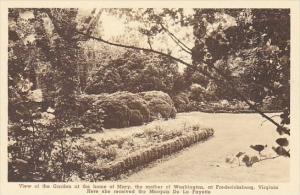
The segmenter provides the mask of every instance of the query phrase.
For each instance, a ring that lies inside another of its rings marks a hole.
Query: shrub
[[[83,94],[78,96],[77,95],[76,101],[77,99],[78,109],[78,115],[81,116],[88,110],[92,108],[94,103],[98,100],[102,99],[108,95],[106,94],[100,94],[96,95],[92,94],[92,95]]]
[[[118,54],[111,55],[112,53],[108,54],[109,58],[98,60],[96,66],[89,71],[90,75],[85,92],[89,94],[97,94],[105,92],[108,93],[114,93],[121,89],[135,93],[150,90],[159,90],[169,92],[173,90],[175,79],[179,73],[178,72],[178,65],[168,58],[163,56],[147,52],[143,52],[131,50],[127,50],[126,52],[118,52]]]
[[[169,118],[175,118],[176,114],[176,109],[172,100],[169,95],[163,92],[159,91],[148,91],[150,92],[146,92],[138,93],[146,100],[149,107],[151,120],[157,119],[160,118],[168,119]]]
[[[76,100],[79,119],[80,123],[85,127],[83,128],[88,128],[89,131],[102,131],[103,129],[104,116],[105,116],[104,110],[96,105],[95,104],[98,100],[102,99],[108,94],[93,95],[89,95],[83,94],[78,96],[77,96]]]
[[[134,126],[137,125],[142,125],[144,120],[143,121],[143,117],[140,111],[138,110],[130,110],[130,125]]]
[[[151,111],[151,116],[153,119],[162,118],[167,119],[173,117],[174,117],[174,110],[175,108],[173,107],[165,101],[159,98],[153,98],[149,103],[149,107]]]
[[[99,110],[99,109],[104,111],[104,113],[98,113],[104,115],[104,128],[120,128],[129,126],[140,125],[150,121],[150,112],[148,108],[147,102],[142,98],[139,95],[127,92],[117,92],[117,93],[101,95],[92,95],[92,97],[85,97],[84,100],[89,101],[97,101],[93,103],[94,110]]]
[[[196,101],[202,101],[206,93],[206,89],[200,85],[195,83],[190,86],[191,94],[191,99],[195,100]]]
[[[283,110],[283,104],[282,100],[279,99],[274,96],[266,96],[262,101],[261,109],[264,110]]]
[[[108,98],[104,100],[100,100],[94,103],[94,105],[96,108],[103,109],[105,114],[104,119],[104,123],[103,123],[105,128],[120,128],[129,126],[130,113],[130,109],[121,101],[116,99],[111,98],[111,99]]]
[[[103,131],[103,125],[105,117],[105,114],[103,109],[101,108],[99,108],[95,105],[94,104],[91,108],[91,109],[88,110],[80,117],[80,121],[82,125],[86,128],[89,128],[89,130],[94,130],[100,132],[98,131]]]
[[[168,94],[158,91],[152,91],[148,92],[144,92],[139,94],[135,94],[128,92],[118,92],[110,94],[92,95],[82,95],[77,98],[80,105],[80,119],[83,125],[86,127],[94,129],[98,131],[102,129],[102,127],[107,128],[119,128],[144,124],[158,118],[165,118],[163,119],[174,118],[176,115],[176,110],[172,100]]]
[[[150,121],[150,110],[148,109],[147,102],[141,97],[137,94],[134,94],[129,92],[119,92],[112,94],[107,98],[111,98],[116,99],[120,101],[126,105],[130,110],[130,125],[135,125],[134,123],[142,124]],[[139,121],[137,121],[137,118],[139,118]]]
[[[149,102],[150,101],[154,98],[159,98],[167,102],[168,104],[173,105],[173,101],[172,100],[168,94],[161,91],[146,91],[148,92],[143,92],[139,93],[143,98],[144,99]]]
[[[177,111],[180,112],[184,112],[188,111],[188,106],[190,102],[189,99],[188,94],[184,93],[180,93],[176,95],[171,99],[173,99],[174,105]]]

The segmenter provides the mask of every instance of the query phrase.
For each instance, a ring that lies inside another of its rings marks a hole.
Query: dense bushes
[[[160,91],[150,91],[146,92],[139,93],[147,102],[149,107],[151,120],[157,119],[160,118],[168,119],[169,118],[174,118],[176,115],[176,110],[173,102],[169,95]]]
[[[144,92],[139,94],[135,94],[128,92],[119,92],[111,94],[93,95],[83,95],[78,97],[78,102],[79,102],[82,114],[81,118],[82,122],[85,127],[96,128],[97,131],[103,125],[104,128],[120,128],[130,126],[141,125],[148,122],[158,118],[165,118],[163,119],[174,118],[176,115],[176,110],[172,100],[168,94],[158,91],[151,91],[149,92]]]
[[[99,95],[81,95],[77,97],[77,104],[79,120],[82,125],[90,131],[98,131],[98,132],[103,130],[103,125],[105,114],[103,109],[94,104],[96,101],[102,98],[108,94],[101,94]]]
[[[177,64],[168,58],[151,53],[136,51],[132,50],[128,50],[116,58],[112,57],[114,59],[106,60],[101,60],[94,70],[91,72],[91,76],[87,82],[87,85],[84,91],[88,94],[113,93],[119,91],[120,89],[131,92],[136,93],[144,91],[158,90],[166,92],[171,92],[174,87],[174,83],[179,74]]]
[[[150,111],[145,100],[137,94],[135,94],[127,92],[117,92],[107,97],[110,98],[114,98],[119,100],[128,107],[130,111],[130,115],[129,124],[132,125],[140,125],[146,122],[149,122],[150,120]]]
[[[130,125],[129,121],[130,119],[130,111],[128,107],[120,101],[112,98],[113,99],[108,99],[97,101],[94,105],[98,108],[102,108],[106,114],[106,115],[104,118],[104,127],[107,128],[111,128],[115,127],[117,128],[126,127]]]
[[[171,99],[173,99],[174,105],[177,111],[179,112],[183,112],[188,111],[188,106],[190,102],[189,99],[189,95],[186,93],[182,93],[184,92],[180,93],[176,95]]]
[[[150,112],[145,101],[142,98],[135,94],[127,92],[117,92],[119,93],[114,93],[106,96],[99,100],[94,103],[95,106],[104,110],[104,112],[106,115],[104,118],[104,128],[118,128],[137,125],[140,125],[149,121],[150,116]]]

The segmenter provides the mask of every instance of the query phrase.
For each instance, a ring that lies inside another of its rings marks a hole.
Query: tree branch
[[[280,117],[280,115],[279,115],[274,115],[269,118]],[[264,122],[268,121],[267,120],[263,120],[265,121],[262,121],[260,125],[262,126]]]
[[[220,76],[224,78],[226,82],[228,82],[234,92],[244,101],[245,101],[248,106],[255,111],[272,123],[276,126],[280,128],[282,127],[281,125],[276,122],[270,117],[269,117],[261,111],[246,98],[245,95],[238,91],[233,83],[232,79],[221,71],[220,69],[214,66],[212,62],[206,64],[210,65],[208,66],[210,67],[216,71]],[[167,32],[174,41],[180,43],[181,45],[177,44],[182,48],[182,46],[186,48],[190,51],[192,51],[172,33],[160,23],[161,27]],[[290,133],[287,129],[287,132],[285,129],[282,131],[289,135]],[[190,52],[189,52],[190,54],[192,53]]]
[[[95,37],[91,35],[86,34],[79,31],[76,31],[77,33],[92,39],[111,45],[125,48],[129,49],[133,49],[143,51],[155,53],[169,58],[173,60],[183,64],[189,67],[195,67],[195,69],[204,75],[213,80],[219,82],[217,83],[221,83],[220,80],[214,77],[209,73],[208,72],[201,69],[198,66],[196,67],[193,65],[180,59],[168,54],[158,51],[152,49],[142,48],[134,46],[125,45],[117,43],[114,43],[103,39],[99,37]],[[236,87],[232,82],[232,80],[225,75],[222,71],[217,68],[211,63],[210,66],[212,68],[221,76],[224,78],[225,82],[223,82],[224,85],[229,84],[233,91],[244,101],[245,101],[248,106],[255,111],[279,128],[283,127],[271,118],[269,117],[261,111],[246,98],[242,93],[238,91]],[[282,131],[288,134],[290,133],[288,129],[286,131],[285,129]]]
[[[191,49],[185,44],[181,41],[172,33],[161,23],[160,24],[161,28],[169,34],[169,35],[177,44],[178,45],[185,51],[191,54],[192,54]]]
[[[211,62],[207,64],[210,66],[208,67],[210,67],[216,71],[219,75],[223,77],[223,78],[231,87],[234,92],[251,108],[249,109],[252,109],[258,113],[263,117],[265,118],[279,128],[283,128],[282,127],[283,126],[278,123],[261,111],[246,98],[244,94],[238,91],[236,87],[233,83],[233,80],[228,76],[224,74],[221,70],[214,66],[212,62]],[[290,131],[287,129],[284,128],[281,130],[285,133],[289,135],[290,135]]]
[[[99,20],[102,13],[103,12],[99,10],[97,14],[96,14],[97,15],[93,17],[90,21],[87,28],[86,29],[86,33],[88,34],[92,34],[93,27],[94,28],[97,24],[97,23]],[[92,12],[92,13],[94,12],[96,13],[97,10],[95,8]]]
[[[151,43],[150,37],[148,35],[147,40],[148,44],[151,50],[153,50]]]
[[[169,58],[173,60],[183,64],[187,66],[193,66],[193,65],[180,59],[173,56],[156,50],[145,48],[138,47],[129,45],[125,45],[117,43],[115,43],[105,40],[100,37],[96,37],[79,31],[76,31],[77,33],[87,37],[104,43],[115,46],[130,49],[138,50],[142,51],[155,53]],[[212,76],[206,71],[199,69],[197,69],[199,72],[208,77],[214,80],[218,79]]]
[[[226,75],[219,69],[212,64],[214,63],[208,63],[208,65],[218,73],[225,80],[224,84],[228,83],[231,87],[234,92],[244,101],[245,101],[247,105],[249,105],[250,109],[252,109],[255,111],[279,128],[281,128],[283,132],[289,135],[290,133],[289,129],[282,128],[282,126],[269,117],[261,111],[246,98],[242,93],[238,91],[236,87],[233,83],[231,78]],[[195,67],[195,66],[180,59],[165,53],[154,50],[150,47],[150,49],[143,48],[132,46],[125,45],[116,43],[110,42],[101,38],[95,37],[91,35],[78,31],[76,31],[77,33],[102,42],[108,44],[120,47],[137,50],[150,52],[158,54],[169,58],[173,60],[181,63],[187,66],[191,67]],[[218,79],[214,77],[209,73],[208,72],[201,69],[197,65],[196,70],[198,71],[209,78],[219,83],[219,79]],[[170,36],[177,40],[177,42],[181,44],[181,47],[185,47],[186,49],[191,50],[172,33],[167,29],[160,23],[161,27],[166,31],[168,32]],[[49,9],[46,9],[46,12],[50,18],[50,19],[55,20],[50,11]],[[56,23],[55,21],[53,23],[57,31],[59,32],[60,28]],[[96,15],[99,16],[99,13]]]
[[[180,44],[176,39],[175,37],[169,35],[172,40],[185,52],[191,55],[192,55],[192,52],[191,52],[180,45]]]

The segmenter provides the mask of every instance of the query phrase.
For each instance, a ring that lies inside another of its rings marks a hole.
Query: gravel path
[[[261,153],[267,157],[275,155],[271,148],[275,143],[275,139],[279,137],[273,125],[268,122],[261,124],[264,119],[257,114],[212,114],[196,112],[178,114],[175,120],[164,121],[170,124],[170,126],[182,124],[186,122],[187,124],[191,123],[198,122],[206,126],[214,128],[215,134],[213,138],[203,143],[199,143],[167,158],[153,163],[144,169],[127,177],[122,181],[131,182],[222,182],[287,182],[289,179],[289,159],[282,157],[274,159],[262,161],[255,164],[250,168],[243,166],[238,166],[238,161],[233,156],[240,151],[252,155],[258,154],[249,147],[252,144],[266,144],[269,146]],[[226,163],[225,158],[235,159],[234,163]]]

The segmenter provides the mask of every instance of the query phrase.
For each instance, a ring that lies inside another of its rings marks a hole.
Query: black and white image
[[[23,8],[9,8],[8,13],[8,166],[8,182],[92,182],[109,181],[132,182],[210,182],[218,183],[261,182],[290,182],[290,149],[290,102],[290,9],[210,8]]]

